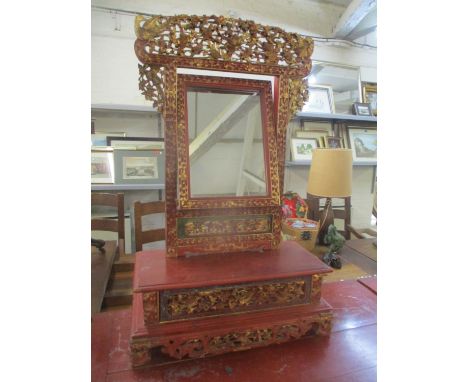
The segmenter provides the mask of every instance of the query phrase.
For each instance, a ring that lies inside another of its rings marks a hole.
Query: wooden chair
[[[377,233],[376,229],[368,228],[359,229],[349,225],[348,226],[349,231],[357,238],[360,239],[364,239],[377,238]],[[372,211],[372,215],[374,215],[376,220],[377,218],[377,186],[375,183],[374,196]]]
[[[143,203],[138,201],[134,203],[134,217],[135,239],[135,246],[137,252],[143,250],[143,244],[145,244],[158,241],[165,240],[165,228],[153,229],[145,231],[142,230],[142,217],[148,215],[152,214],[165,213],[165,201],[158,201]]]
[[[117,210],[117,219],[109,218],[91,218],[91,230],[115,232],[118,234],[118,257],[125,255],[125,226],[124,203],[124,193],[119,193],[115,194],[109,193],[91,193],[91,206],[102,206],[115,207]]]

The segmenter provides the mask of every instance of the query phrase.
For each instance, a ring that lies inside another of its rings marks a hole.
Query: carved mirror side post
[[[276,248],[280,240],[281,215],[279,197],[283,189],[286,131],[289,121],[307,99],[307,84],[305,79],[311,69],[312,39],[274,27],[257,24],[252,21],[213,16],[196,16],[179,15],[173,16],[135,17],[136,42],[135,52],[142,65],[139,65],[141,91],[163,115],[165,123],[166,171],[166,247],[168,256],[178,256],[193,252],[233,252],[247,250]],[[271,190],[271,194],[278,193],[274,203],[263,206],[241,207],[235,201],[230,209],[227,204],[220,208],[202,208],[185,211],[178,207],[178,178],[183,170],[177,154],[177,132],[183,116],[177,102],[178,90],[178,68],[191,68],[220,71],[275,76],[274,98],[270,105],[272,109],[273,140],[277,167],[277,190]],[[181,233],[182,223],[187,223],[187,219],[213,218],[217,216],[228,216],[227,228],[243,224],[242,218],[254,227],[268,226],[266,232],[254,229],[243,236],[237,231],[226,240],[223,236],[215,235],[202,238],[186,238]]]

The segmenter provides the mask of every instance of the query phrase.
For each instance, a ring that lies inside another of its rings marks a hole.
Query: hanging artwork
[[[357,163],[376,164],[377,162],[377,130],[375,129],[354,128],[350,127],[348,129],[350,148],[352,149],[353,157],[353,162]]]

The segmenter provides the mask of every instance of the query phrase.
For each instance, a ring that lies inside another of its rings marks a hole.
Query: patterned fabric
[[[308,208],[306,202],[296,193],[291,191],[287,191],[282,197],[282,205],[283,219],[290,218],[307,218],[307,210]]]

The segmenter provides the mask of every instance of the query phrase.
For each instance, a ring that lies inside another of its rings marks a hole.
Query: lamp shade
[[[352,190],[352,150],[348,149],[314,149],[312,157],[312,161],[310,169],[307,189],[307,193],[314,196],[329,197],[346,197],[351,196]]]

